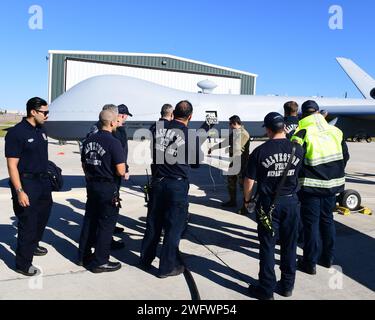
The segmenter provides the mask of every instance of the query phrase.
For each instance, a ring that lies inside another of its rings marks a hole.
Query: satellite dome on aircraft
[[[217,86],[217,84],[210,80],[206,79],[206,80],[201,81],[197,83],[197,86],[201,89],[203,93],[212,93],[212,92]]]

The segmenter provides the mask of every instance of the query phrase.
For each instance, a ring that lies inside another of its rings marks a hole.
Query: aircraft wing
[[[346,58],[336,58],[336,59],[345,72],[347,74],[354,84],[366,99],[375,99],[375,80],[357,65],[351,60]]]

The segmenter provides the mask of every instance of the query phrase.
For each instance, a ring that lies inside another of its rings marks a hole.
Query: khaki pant
[[[229,196],[230,197],[230,201],[236,202],[237,194],[237,183],[239,184],[240,188],[240,190],[243,190],[243,178],[241,172],[240,174],[231,176],[228,176],[227,178],[228,186],[227,184]]]
[[[237,160],[237,161],[241,161],[241,167],[238,173],[230,175],[227,176],[227,185],[230,201],[236,202],[237,194],[237,183],[239,184],[241,192],[243,189],[243,185],[244,177],[243,179],[244,174],[243,173],[245,169],[246,171],[247,162],[247,158],[243,157],[242,158]],[[229,166],[229,172],[228,170],[229,174],[233,168],[233,162],[231,162]]]

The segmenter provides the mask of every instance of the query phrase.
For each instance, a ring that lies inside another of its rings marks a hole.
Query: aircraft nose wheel
[[[345,207],[352,211],[358,210],[361,206],[361,197],[359,193],[357,191],[353,190],[345,190],[345,191],[341,193],[338,197],[338,201],[340,206]]]

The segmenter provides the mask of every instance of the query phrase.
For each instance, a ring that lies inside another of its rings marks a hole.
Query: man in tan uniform
[[[246,167],[249,155],[250,137],[249,133],[245,129],[239,116],[235,115],[229,118],[229,126],[232,133],[220,143],[208,150],[208,154],[215,150],[227,147],[229,146],[229,155],[231,159],[228,172],[228,186],[229,200],[221,205],[224,207],[236,207],[237,205],[236,195],[237,189],[237,181],[242,189],[243,187],[243,171]]]

